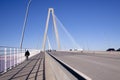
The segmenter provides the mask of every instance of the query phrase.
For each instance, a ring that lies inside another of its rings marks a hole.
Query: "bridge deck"
[[[24,61],[23,63],[12,69],[0,76],[0,80],[43,80],[45,75],[44,74],[44,54],[40,53],[36,55],[31,58],[27,61]]]
[[[58,51],[60,52],[52,52],[50,53],[56,57],[56,58],[61,60],[65,63],[69,65],[78,71],[83,73],[83,74],[87,76],[93,80],[118,80],[118,79],[120,80],[120,54],[118,53],[113,53],[113,52],[108,54],[103,52],[104,53],[86,53],[82,52],[84,53],[76,52],[62,52]]]

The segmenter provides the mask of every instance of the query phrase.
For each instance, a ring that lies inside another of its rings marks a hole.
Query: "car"
[[[72,51],[72,49],[69,49],[69,51]]]
[[[120,48],[119,48],[115,51],[120,51]]]
[[[113,48],[109,48],[105,51],[115,51],[115,49]]]

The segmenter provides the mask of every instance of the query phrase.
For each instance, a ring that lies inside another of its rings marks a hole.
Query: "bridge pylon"
[[[45,30],[44,35],[42,46],[42,51],[45,51],[46,44],[46,40],[48,31],[48,26],[50,18],[50,14],[52,14],[53,23],[54,27],[55,37],[56,35],[57,46],[58,46],[57,50],[60,50],[60,42],[57,28],[56,21],[54,13],[54,9],[53,8],[49,8],[48,12],[48,16],[47,17]]]

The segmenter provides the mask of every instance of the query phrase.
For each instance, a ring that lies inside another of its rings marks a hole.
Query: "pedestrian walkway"
[[[44,54],[42,53],[40,53],[36,55],[30,58],[30,59],[25,61],[21,64],[5,73],[0,76],[0,80],[45,80],[45,74],[44,76],[45,72],[45,68],[43,67],[45,67],[44,58]]]

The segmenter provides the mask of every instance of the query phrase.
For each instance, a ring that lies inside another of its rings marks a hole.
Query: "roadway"
[[[73,52],[66,52],[60,51],[62,52],[58,51],[60,52],[51,52],[50,54],[54,55],[57,58],[61,60],[75,69],[89,77],[93,80],[116,80],[120,79],[120,54],[112,53],[114,54],[99,53],[101,54],[97,53],[99,54],[95,53],[89,53]]]

